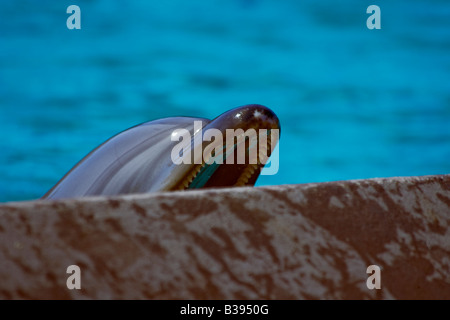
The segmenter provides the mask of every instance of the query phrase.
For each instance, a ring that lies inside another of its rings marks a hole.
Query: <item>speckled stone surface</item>
[[[0,299],[450,299],[450,175],[435,176],[361,180],[299,185],[288,185],[252,188],[235,188],[125,196],[110,198],[90,198],[60,201],[36,201],[0,204]],[[79,265],[81,272],[81,289],[69,290],[66,285],[68,265]],[[368,289],[366,268],[370,265],[378,265],[381,269],[381,289]]]

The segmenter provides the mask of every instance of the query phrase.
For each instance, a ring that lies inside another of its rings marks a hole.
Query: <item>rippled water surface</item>
[[[81,30],[68,30],[66,25],[68,1],[1,1],[0,9],[0,202],[39,198],[79,160],[97,145],[116,133],[136,124],[157,118],[182,115],[212,118],[229,109],[243,104],[258,103],[269,106],[281,120],[280,169],[276,175],[261,177],[257,185],[301,183],[379,177],[450,173],[450,3],[446,1],[340,1],[261,1],[257,0],[205,1],[75,1],[81,8]],[[381,7],[381,30],[368,30],[366,9],[372,3]]]

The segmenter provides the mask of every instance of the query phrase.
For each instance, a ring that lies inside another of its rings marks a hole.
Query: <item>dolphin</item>
[[[266,107],[258,104],[251,104],[232,109],[211,120],[191,117],[172,117],[146,122],[128,129],[112,137],[90,152],[56,183],[41,199],[59,199],[101,195],[110,196],[124,194],[234,186],[253,186],[272,151],[278,142],[280,126],[279,120],[273,111]],[[252,160],[250,155],[257,146],[245,133],[252,129],[263,133],[263,135],[257,135],[258,141],[268,141],[264,145],[259,144],[259,157]],[[234,161],[241,146],[246,146],[246,141],[248,146],[244,149],[247,162]],[[231,128],[237,133],[231,141],[226,139]],[[214,134],[204,139],[208,131]],[[266,151],[266,159],[260,155]],[[274,138],[273,133],[277,133]]]

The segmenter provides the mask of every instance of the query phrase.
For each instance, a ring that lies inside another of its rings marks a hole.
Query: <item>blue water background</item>
[[[450,3],[444,0],[390,1],[280,1],[258,0],[80,1],[7,1],[0,2],[0,202],[38,198],[59,180],[74,164],[104,140],[129,127],[153,119],[172,116],[194,116],[212,118],[229,109],[249,103],[259,103],[268,106],[279,116],[281,124],[280,167],[277,175],[260,177],[258,185],[289,184],[380,177],[441,174],[450,173]],[[71,3],[81,7],[81,30],[68,30],[66,9]],[[368,30],[366,7],[376,3],[381,9],[381,30]]]

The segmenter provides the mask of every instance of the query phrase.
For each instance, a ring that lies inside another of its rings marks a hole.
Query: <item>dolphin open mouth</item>
[[[260,105],[248,105],[240,108],[233,109],[215,118],[204,127],[194,130],[194,136],[184,145],[183,152],[178,162],[187,163],[193,163],[173,186],[168,189],[172,190],[181,190],[214,187],[241,186],[251,186],[255,183],[278,141],[280,128],[279,121],[275,114],[268,108]]]
[[[214,152],[200,164],[194,165],[176,185],[170,190],[180,190],[204,188],[236,186],[253,186],[258,178],[262,169],[266,163],[271,154],[272,149],[272,139],[275,144],[278,142],[279,132],[274,139],[271,138],[272,129],[266,130],[260,134],[265,136],[262,143],[255,142],[247,136],[241,134],[236,136],[236,140],[234,144],[224,144],[221,152],[217,154]],[[244,150],[244,159],[243,163],[239,163],[239,159],[238,150]],[[233,161],[229,160],[233,157]]]

